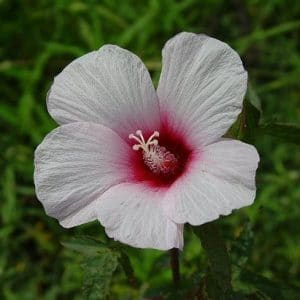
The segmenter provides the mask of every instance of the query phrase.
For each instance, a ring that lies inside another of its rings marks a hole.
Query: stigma
[[[135,134],[130,133],[129,138],[135,140],[137,143],[132,146],[133,150],[136,151],[142,150],[143,160],[145,164],[149,169],[149,170],[155,174],[162,175],[173,175],[176,171],[178,167],[178,160],[174,154],[169,151],[163,146],[159,145],[158,139],[159,137],[159,132],[155,130],[152,134],[146,141],[141,130],[137,130]]]

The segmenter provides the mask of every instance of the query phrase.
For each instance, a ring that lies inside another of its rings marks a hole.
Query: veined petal
[[[201,164],[201,168],[203,172],[207,172],[223,180],[226,180],[237,184],[241,184],[250,189],[255,189],[255,177],[259,159],[258,153],[255,147],[237,140],[223,138],[219,141],[211,144],[205,147]]]
[[[62,226],[67,227],[71,227],[85,223],[96,219],[95,209],[100,196],[108,189],[113,186],[129,179],[131,175],[128,159],[131,149],[118,135],[108,128],[98,124],[82,122],[64,125],[53,130],[38,147],[35,152],[35,169],[34,178],[37,197],[42,203],[48,215],[57,218]]]
[[[184,133],[190,137],[191,142],[196,146],[201,146],[206,145],[216,140],[226,133],[226,132],[236,119],[241,110],[243,99],[247,86],[247,72],[244,70],[243,65],[238,54],[226,44],[216,39],[207,36],[184,32],[177,35],[168,41],[165,46],[162,53],[163,61],[162,71],[157,91],[159,99],[161,111],[168,118],[174,129]]]
[[[233,209],[237,209],[252,204],[254,200],[256,192],[255,181],[255,175],[259,160],[258,153],[253,146],[234,140],[224,139],[220,141],[207,146],[200,155],[197,161],[193,162],[187,174],[173,184],[164,199],[164,208],[167,215],[174,221],[180,223],[188,222],[193,225],[200,225],[218,218],[221,215],[229,215]]]
[[[176,224],[167,218],[163,213],[161,202],[164,191],[152,189],[141,184],[124,183],[113,187],[103,194],[100,198],[99,205],[97,206],[98,212],[98,219],[104,227],[108,236],[117,240],[135,247],[144,248],[151,248],[165,250],[173,248],[183,248],[183,225]]]
[[[47,104],[50,115],[60,124],[63,124],[80,121],[87,121],[101,124],[112,129],[124,138],[128,139],[128,134],[140,129],[146,132],[151,132],[159,127],[160,121],[158,100],[149,74],[146,68],[142,62],[137,56],[130,52],[117,46],[111,45],[105,45],[98,50],[87,54],[75,60],[71,63],[56,77],[52,86],[48,94]]]

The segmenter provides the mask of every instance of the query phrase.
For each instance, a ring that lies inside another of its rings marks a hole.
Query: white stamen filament
[[[178,166],[178,162],[174,154],[169,151],[164,147],[159,145],[156,138],[160,136],[158,131],[154,131],[152,135],[145,141],[141,130],[137,130],[135,134],[130,134],[128,139],[132,139],[138,142],[132,146],[133,150],[137,151],[141,149],[143,152],[143,159],[145,163],[153,173],[158,174],[171,174],[175,172]]]
[[[134,134],[130,134],[129,137],[129,139],[133,139],[137,141],[139,143],[132,146],[133,150],[137,151],[140,149],[141,149],[146,153],[148,153],[150,150],[150,145],[158,145],[158,140],[154,138],[157,137],[159,137],[159,133],[158,131],[154,131],[152,135],[148,138],[147,142],[146,143],[141,130],[137,130],[135,136]]]

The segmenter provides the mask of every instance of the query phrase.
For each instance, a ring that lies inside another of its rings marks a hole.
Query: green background
[[[104,238],[103,230],[97,222],[69,230],[62,229],[55,220],[47,216],[35,196],[32,177],[33,169],[33,152],[45,135],[57,126],[47,113],[45,98],[54,76],[75,58],[108,43],[115,44],[128,49],[140,56],[150,70],[153,80],[157,82],[161,66],[161,50],[165,42],[178,32],[185,31],[208,34],[228,43],[239,52],[248,72],[253,93],[260,99],[263,111],[263,121],[300,122],[300,2],[281,0],[266,1],[248,0],[177,1],[173,0],[129,1],[106,0],[102,1],[42,1],[1,1],[0,6],[1,25],[0,30],[0,171],[1,196],[0,203],[0,299],[83,299],[80,293],[82,277],[79,254],[64,248],[60,242],[79,234],[87,234],[96,238]],[[244,264],[248,271],[285,285],[300,286],[300,237],[299,233],[300,213],[300,162],[299,147],[268,135],[254,135],[253,142],[262,156],[257,178],[258,194],[254,205],[237,211],[220,221],[227,244],[232,250],[232,261],[238,261],[245,256]],[[130,289],[121,270],[117,270],[112,283],[113,299],[135,299],[144,293],[156,294],[170,283],[171,277],[167,253],[151,250],[128,249],[136,275],[142,283],[138,289]],[[186,280],[193,280],[203,273],[206,264],[200,243],[188,228],[185,236],[186,246],[181,254],[182,272]],[[235,245],[245,245],[252,244],[241,256]],[[236,287],[242,288],[242,284],[237,280]]]

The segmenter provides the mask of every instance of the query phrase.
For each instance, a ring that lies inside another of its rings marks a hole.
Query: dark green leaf
[[[206,252],[207,257],[209,262],[209,274],[207,277],[207,292],[209,296],[213,299],[222,299],[226,300],[231,299],[232,295],[231,278],[231,270],[230,261],[226,247],[224,242],[219,231],[216,223],[208,223],[194,228],[194,231],[201,241],[202,246]]]
[[[230,138],[235,138],[246,141],[246,142],[253,143],[255,138],[258,125],[261,120],[262,116],[261,102],[253,86],[249,82],[246,98],[245,98],[242,111],[237,121],[233,125],[230,129],[226,136]]]
[[[252,84],[250,82],[248,85],[247,99],[250,103],[250,104],[256,108],[256,109],[260,114],[260,115],[262,114],[261,101],[256,92]]]
[[[251,84],[249,84],[248,91],[242,114],[241,125],[241,129],[242,133],[240,135],[244,141],[251,143],[253,143],[254,142],[257,131],[258,126],[262,116],[261,102]]]
[[[260,113],[259,112],[252,104],[247,101],[246,101],[245,105],[245,109],[246,113],[245,114],[245,121],[243,125],[243,129],[242,140],[248,143],[253,143],[255,140],[258,125],[260,117]]]

